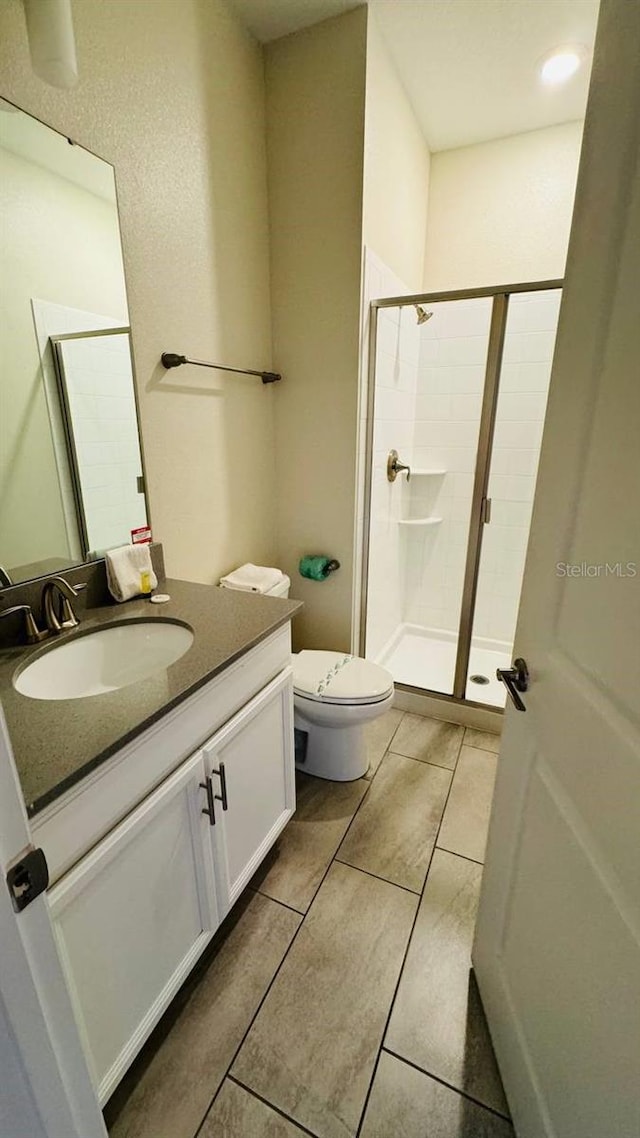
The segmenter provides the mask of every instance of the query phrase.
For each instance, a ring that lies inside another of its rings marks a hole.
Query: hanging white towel
[[[105,557],[108,589],[116,601],[123,602],[143,593],[141,575],[145,572],[149,574],[150,585],[152,590],[157,587],[158,582],[152,566],[149,544],[139,544],[120,547],[106,552]]]
[[[221,587],[264,594],[284,579],[284,575],[280,569],[255,565],[251,563],[246,563],[229,574],[221,578],[220,583]]]

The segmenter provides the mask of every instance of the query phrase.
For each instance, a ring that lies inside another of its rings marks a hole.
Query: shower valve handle
[[[403,464],[399,461],[398,452],[394,449],[389,452],[387,463],[387,478],[389,482],[394,482],[398,474],[404,470],[407,474],[407,481],[410,481],[411,470],[410,466]]]

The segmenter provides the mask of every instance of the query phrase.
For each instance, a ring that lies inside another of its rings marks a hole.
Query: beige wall
[[[297,623],[297,643],[349,650],[350,633],[357,414],[366,41],[366,8],[359,9],[268,45],[266,52],[267,110],[274,357],[286,380],[277,392],[278,538],[281,565],[292,575],[293,594],[307,603]],[[305,553],[326,553],[339,558],[343,568],[324,583],[307,582],[297,575],[297,561]]]
[[[365,146],[364,199],[363,227],[365,244],[414,292],[421,290],[426,235],[430,154],[421,130],[387,50],[376,21],[374,10],[369,10],[367,44]]]
[[[273,408],[276,394],[257,380],[188,369],[167,375],[158,363],[162,350],[174,350],[204,359],[264,368],[271,362],[263,63],[261,50],[220,0],[161,0],[121,3],[73,0],[81,82],[71,91],[54,90],[31,74],[22,5],[14,0],[0,4],[0,81],[3,95],[115,164],[126,270],[154,535],[164,542],[169,573],[206,582],[245,559],[268,562],[275,558]]]
[[[61,495],[31,304],[32,298],[51,301],[69,307],[86,309],[127,322],[117,214],[113,204],[40,166],[0,147],[0,444],[0,563],[9,569],[50,558],[70,559]]]
[[[576,122],[432,155],[424,277],[424,288],[430,291],[558,278],[564,274],[583,124]]]

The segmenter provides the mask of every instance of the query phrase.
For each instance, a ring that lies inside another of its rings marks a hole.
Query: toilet
[[[334,781],[351,781],[362,777],[369,768],[364,725],[381,716],[392,706],[394,693],[393,677],[386,669],[365,659],[341,652],[322,650],[303,650],[292,656],[294,691],[294,721],[296,737],[296,767],[310,775]],[[260,591],[261,595],[287,598],[291,581],[283,573],[281,578]],[[233,584],[242,570],[238,570],[220,582],[227,588],[240,587]]]
[[[357,780],[367,772],[368,762],[364,725],[380,716],[392,706],[394,692],[392,676],[385,668],[364,659],[339,652],[317,650],[304,650],[293,656],[294,685],[294,720],[296,731],[296,766],[309,774],[335,781]]]

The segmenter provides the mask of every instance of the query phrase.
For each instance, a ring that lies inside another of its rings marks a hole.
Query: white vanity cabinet
[[[295,810],[292,677],[289,630],[284,628],[173,710],[34,820],[32,837],[45,851],[54,883],[47,896],[75,1012],[100,1102],[106,1101],[220,924]]]
[[[202,785],[206,775],[202,750],[186,762],[53,888],[49,896],[50,910],[75,1011],[100,1101],[105,1102],[219,924],[209,824],[202,812]]]
[[[204,748],[207,770],[212,783],[212,806],[215,822],[211,827],[215,845],[214,855],[219,905],[224,916],[238,897],[292,814],[295,808],[293,718],[293,696],[291,672],[287,671],[267,687],[221,730]]]

